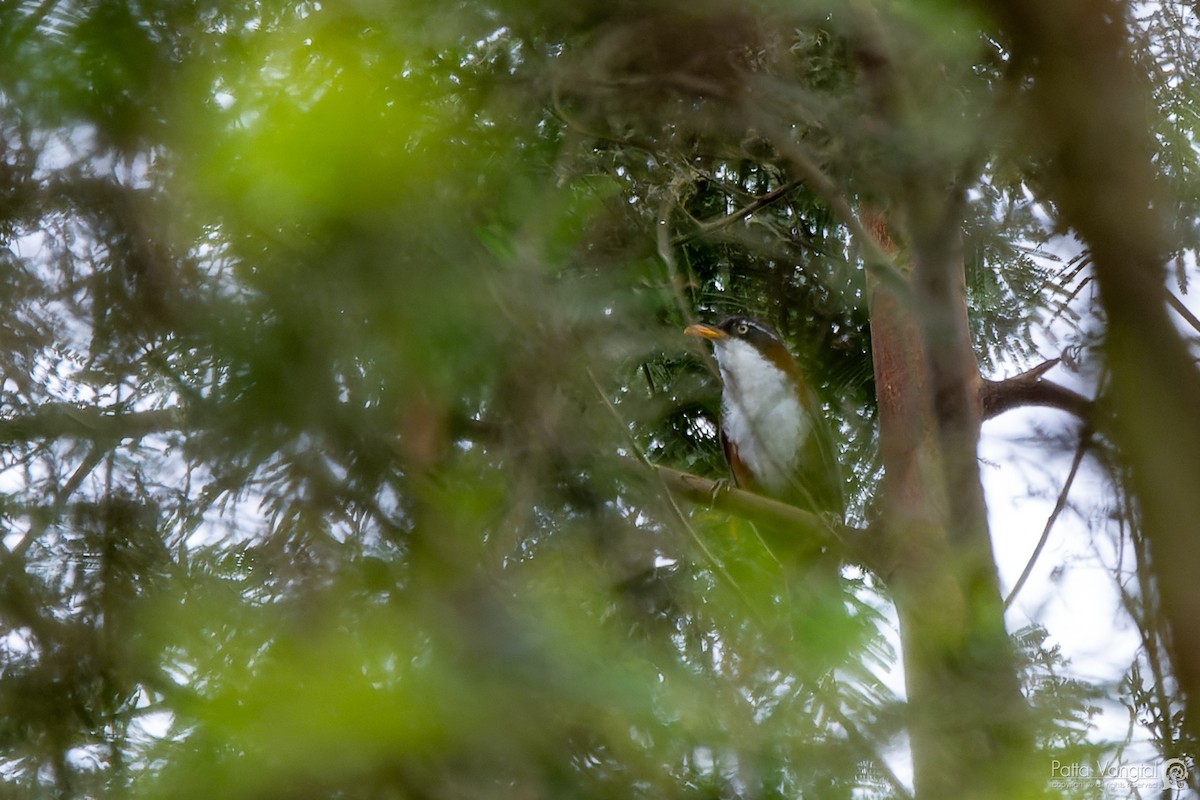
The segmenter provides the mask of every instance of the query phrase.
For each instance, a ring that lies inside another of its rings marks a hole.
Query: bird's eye
[[[747,334],[749,330],[749,326],[745,323],[739,323],[736,327],[736,331],[738,335],[743,335]]]

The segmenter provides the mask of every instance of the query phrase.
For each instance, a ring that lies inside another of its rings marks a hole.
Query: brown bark
[[[863,212],[878,241],[895,254],[888,231],[904,230],[906,286],[870,283],[870,316],[884,471],[881,523],[887,551],[896,559],[891,586],[901,626],[916,796],[928,798],[1034,797],[1043,790],[1028,765],[1034,742],[1029,711],[1020,690],[1016,659],[1006,630],[977,459],[984,384],[969,339],[961,241],[964,199],[955,171],[962,166],[929,153],[899,155],[878,181],[891,194],[893,219],[870,210]],[[866,95],[881,122],[918,140],[928,132],[917,130],[931,103],[944,102],[953,92],[936,75],[898,65],[881,21],[864,13],[854,45]]]
[[[1054,408],[1072,414],[1085,422],[1090,422],[1093,405],[1092,401],[1078,393],[1044,378],[1045,373],[1059,363],[1057,357],[1013,377],[998,381],[982,380],[979,391],[982,419],[986,421],[1007,411],[1022,407],[1035,406]]]
[[[879,403],[881,450],[885,471],[880,517],[884,548],[891,562],[889,579],[901,626],[916,795],[920,797],[1005,797],[1027,788],[1021,763],[1032,748],[1025,703],[1019,689],[1015,661],[1005,629],[996,568],[992,558],[975,452],[980,422],[979,376],[966,334],[966,309],[961,293],[961,263],[953,247],[957,236],[948,215],[941,225],[942,242],[934,242],[935,230],[914,237],[913,296],[905,298],[880,283],[871,288],[872,347]],[[880,242],[889,243],[884,219],[871,213],[868,219]]]

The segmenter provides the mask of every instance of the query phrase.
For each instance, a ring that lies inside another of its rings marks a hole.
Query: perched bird
[[[815,397],[798,364],[777,333],[764,323],[747,317],[731,317],[716,325],[692,324],[683,332],[710,341],[722,380],[721,435],[724,452],[736,485],[826,515],[835,515],[840,523],[844,508],[840,466],[835,454],[831,435]]]

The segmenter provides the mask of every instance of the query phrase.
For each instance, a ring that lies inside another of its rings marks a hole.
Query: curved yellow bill
[[[699,323],[690,325],[683,330],[685,334],[711,340],[717,340],[727,338],[728,334],[721,330],[712,326]]]

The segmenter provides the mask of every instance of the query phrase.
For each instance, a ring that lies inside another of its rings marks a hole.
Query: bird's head
[[[769,363],[777,367],[794,381],[799,382],[799,376],[795,360],[781,338],[769,325],[749,317],[735,316],[726,319],[714,326],[699,323],[688,326],[684,332],[689,335],[709,340],[714,345],[714,354],[723,370],[736,369],[735,364],[741,361],[734,355],[748,346]]]

